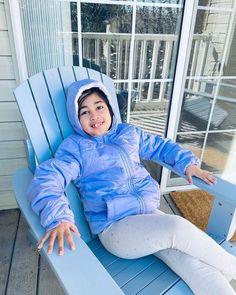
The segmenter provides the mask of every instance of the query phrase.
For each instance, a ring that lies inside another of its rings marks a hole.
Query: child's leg
[[[99,235],[100,240],[107,249],[114,254],[120,257],[127,258],[135,258],[149,255],[161,250],[170,248],[175,249],[190,255],[218,269],[223,273],[236,278],[236,258],[227,252],[205,233],[200,230],[184,218],[174,215],[165,214],[158,210],[156,214],[136,215],[130,216],[119,221],[113,224]]]
[[[167,250],[162,250],[154,254],[155,255],[162,260],[174,271],[183,279],[192,290],[195,295],[231,295],[235,295],[235,292],[226,278],[220,271],[213,267],[189,255],[174,249],[165,249]]]

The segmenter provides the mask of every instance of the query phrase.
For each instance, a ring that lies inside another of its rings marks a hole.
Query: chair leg
[[[227,240],[229,240],[233,235],[235,231],[236,227],[236,209],[230,204],[220,200],[218,197],[214,202],[209,220],[208,225],[207,232],[222,237]],[[219,217],[222,216],[222,218]]]

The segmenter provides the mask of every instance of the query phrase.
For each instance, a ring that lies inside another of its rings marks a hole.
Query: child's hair
[[[110,104],[107,97],[104,92],[97,87],[92,87],[92,88],[85,90],[78,99],[77,104],[78,102],[78,116],[82,104],[87,97],[92,94],[95,93],[104,101],[108,108],[110,113],[111,119],[112,121],[113,117],[113,113],[114,114]]]

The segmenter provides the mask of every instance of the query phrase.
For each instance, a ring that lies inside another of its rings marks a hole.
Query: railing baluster
[[[161,77],[162,79],[166,79],[168,77],[170,64],[171,59],[171,55],[173,46],[173,41],[166,41],[165,48],[165,52],[163,66]],[[167,85],[167,82],[162,81],[160,86],[159,99],[160,102],[164,100],[165,93]]]
[[[159,40],[155,40],[154,42],[152,58],[152,63],[151,68],[150,79],[154,79],[155,77],[156,70],[158,57],[159,53],[158,55],[160,45],[160,41]],[[154,86],[154,82],[150,82],[149,85],[148,90],[147,101],[151,101],[153,97]]]

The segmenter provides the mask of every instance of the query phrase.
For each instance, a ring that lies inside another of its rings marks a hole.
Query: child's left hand
[[[211,185],[216,183],[216,179],[212,173],[206,170],[203,170],[199,167],[195,165],[191,165],[187,167],[186,172],[187,179],[189,183],[189,184],[193,184],[192,180],[192,176],[195,176],[201,179],[207,183],[207,184]]]

